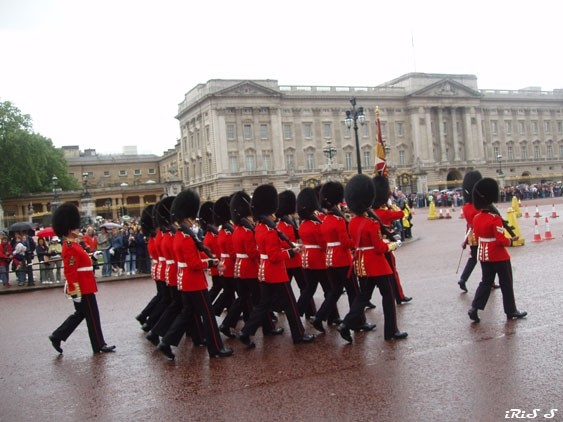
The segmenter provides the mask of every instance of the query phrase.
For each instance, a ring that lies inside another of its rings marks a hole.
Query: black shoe
[[[102,353],[110,353],[115,352],[115,350],[116,346],[114,345],[111,346],[105,345],[100,349],[101,354]]]
[[[348,327],[342,323],[337,327],[337,329],[343,339],[350,343],[352,343],[352,339],[350,331]]]
[[[135,318],[142,326],[146,321],[146,317],[145,317],[141,314],[137,315]]]
[[[478,315],[478,309],[472,307],[468,312],[468,314],[471,320],[472,320],[475,322],[480,322],[480,319]]]
[[[238,339],[248,348],[253,348],[256,346],[254,342],[251,340],[249,335],[244,334],[241,332],[240,334],[239,332]]]
[[[392,337],[385,336],[385,340],[390,340],[397,339],[397,340],[406,338],[408,335],[408,333],[406,332],[402,332],[398,331],[391,336]]]
[[[235,338],[235,336],[231,331],[230,327],[227,326],[223,324],[221,324],[219,328],[219,330],[222,334],[231,339],[234,338]]]
[[[500,289],[501,286],[497,284],[493,284],[492,287],[492,289]]]
[[[224,347],[217,352],[215,353],[210,353],[209,356],[213,358],[214,357],[228,357],[232,355],[233,355],[233,349]]]
[[[325,333],[325,328],[324,330],[323,324],[321,319],[314,318],[311,322],[312,326],[318,331],[324,333]]]
[[[172,351],[171,346],[168,345],[162,342],[160,342],[157,347],[169,360],[174,360],[175,358],[175,356],[173,352]]]
[[[151,327],[148,323],[144,322],[146,323],[143,323],[141,327],[143,331],[147,332],[150,331]]]
[[[516,312],[509,314],[507,314],[507,319],[519,319],[523,318],[527,316],[527,312],[525,311],[516,311]]]
[[[63,350],[61,347],[61,340],[58,339],[52,335],[50,335],[49,338],[54,349],[60,354],[64,353],[63,352]]]
[[[406,296],[404,297],[398,301],[398,304],[406,303],[412,301],[413,298],[412,297],[408,297]]]
[[[327,322],[328,325],[338,325],[342,323],[342,319],[340,318],[337,318],[333,319],[329,319]]]
[[[272,330],[262,333],[266,336],[274,336],[283,334],[284,330],[285,329],[281,327],[277,327]]]
[[[146,339],[150,341],[154,346],[158,346],[160,340],[158,335],[155,334],[151,331],[150,330],[146,336]]]
[[[315,340],[315,336],[313,335],[304,334],[301,338],[295,339],[293,341],[294,344],[309,343],[313,342]]]
[[[468,291],[467,287],[466,286],[466,281],[460,280],[459,279],[458,284],[459,286],[461,290],[462,290],[467,293]]]
[[[375,307],[377,306],[370,301],[366,306],[366,308],[373,309],[377,308]]]
[[[376,324],[366,322],[361,325],[358,327],[352,329],[357,332],[362,331],[370,331],[376,328]]]

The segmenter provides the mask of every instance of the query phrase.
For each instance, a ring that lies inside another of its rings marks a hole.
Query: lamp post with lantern
[[[353,127],[355,136],[355,142],[357,162],[357,168],[358,174],[362,174],[361,161],[361,156],[359,144],[358,129],[358,121],[362,127],[365,123],[364,107],[360,107],[356,108],[356,100],[354,96],[350,101],[352,105],[352,109],[346,111],[345,125],[349,128]]]

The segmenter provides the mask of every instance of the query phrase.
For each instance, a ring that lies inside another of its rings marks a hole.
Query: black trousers
[[[234,277],[226,277],[220,276],[221,282],[222,292],[218,295],[217,299],[213,302],[213,306],[215,315],[220,316],[225,308],[228,310],[235,300],[235,291],[236,283]]]
[[[160,291],[159,282],[155,281],[156,293],[154,297],[152,298],[141,312],[139,316],[140,316],[140,318],[144,320],[144,319],[149,318],[148,317],[154,308],[156,304],[160,300],[160,296],[158,296],[162,293]]]
[[[314,300],[314,296],[318,286],[320,283],[323,290],[325,299],[332,288],[328,280],[327,271],[324,269],[303,269],[303,273],[306,287],[302,292],[297,302],[300,315],[315,316],[316,312],[316,306]],[[337,307],[336,305],[328,317],[329,322],[340,318]],[[315,310],[312,314],[308,313],[315,308]]]
[[[157,323],[151,328],[151,332],[159,336],[164,336],[176,318],[181,312],[183,307],[181,293],[176,286],[167,286],[167,293],[170,297],[170,303],[159,318]]]
[[[466,282],[469,278],[477,263],[477,254],[478,246],[470,246],[470,255],[462,273],[460,277],[460,280]]]
[[[287,269],[288,276],[291,283],[292,278],[295,280],[300,292],[299,299],[305,293],[308,284],[305,278],[304,274],[305,270],[301,267],[295,268]],[[311,299],[302,305],[306,306],[306,307],[302,314],[304,314],[309,317],[315,315],[317,311],[316,305],[311,295]]]
[[[68,338],[85,318],[93,352],[98,353],[106,343],[102,331],[96,297],[94,293],[82,295],[81,303],[72,302],[76,311],[66,319],[52,334],[55,338],[66,342]]]
[[[152,329],[152,328],[158,321],[167,307],[169,306],[171,300],[170,295],[167,284],[163,281],[157,281],[157,284],[159,300],[154,306],[149,314],[146,324]]]
[[[216,275],[211,277],[212,279],[212,286],[209,290],[210,299],[213,303],[216,299],[221,291],[222,291],[223,287],[222,277],[218,275]]]
[[[392,290],[392,279],[389,274],[384,276],[370,277],[359,277],[360,292],[356,297],[351,307],[350,311],[343,320],[343,324],[352,329],[357,327],[364,323],[365,319],[364,311],[371,299],[375,287],[377,286],[382,297],[382,304],[384,316],[384,334],[385,338],[390,338],[398,331],[396,317],[396,309],[394,296]]]
[[[255,334],[259,326],[263,325],[264,318],[268,315],[273,306],[277,305],[284,310],[290,327],[292,337],[294,341],[299,341],[305,334],[304,328],[299,315],[295,298],[289,281],[281,283],[260,283],[260,302],[254,309],[251,314],[249,319],[241,330],[243,334],[251,336]]]
[[[337,305],[337,303],[343,292],[345,287],[347,295],[350,309],[355,298],[359,293],[360,290],[355,275],[351,274],[350,267],[332,267],[327,269],[328,279],[330,286],[330,290],[318,311],[316,315],[316,318],[322,321],[326,321]]]
[[[230,308],[222,323],[222,324],[232,328],[236,326],[240,316],[242,314],[244,322],[247,322],[255,306],[259,304],[261,295],[259,279],[235,279],[237,284],[236,291],[238,297]],[[271,331],[276,327],[269,312],[264,318],[262,322],[262,328],[265,334]]]
[[[477,289],[471,306],[478,309],[484,310],[490,295],[495,276],[498,275],[500,287],[503,298],[503,306],[505,314],[511,314],[517,311],[513,287],[513,279],[510,259],[505,261],[487,262],[481,262],[482,274],[482,280]]]

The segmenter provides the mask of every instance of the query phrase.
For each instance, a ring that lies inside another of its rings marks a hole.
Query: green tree
[[[22,114],[20,110],[9,101],[0,102],[0,167],[2,175],[0,179],[0,197],[15,197],[30,193],[51,191],[52,187],[52,177],[57,176],[60,188],[66,190],[79,188],[77,181],[68,174],[68,166],[63,154],[62,150],[55,148],[51,140],[33,131],[31,117],[26,114]]]

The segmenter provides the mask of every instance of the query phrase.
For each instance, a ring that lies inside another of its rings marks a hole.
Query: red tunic
[[[151,277],[155,280],[157,280],[156,275],[158,260],[158,254],[156,250],[154,237],[150,236],[147,243],[147,248],[148,254],[151,259]]]
[[[178,231],[179,235],[174,242],[174,253],[176,258],[178,269],[178,289],[183,292],[207,290],[208,286],[205,271],[208,267],[208,257],[203,253],[198,250],[194,241],[190,236]]]
[[[218,246],[218,236],[211,231],[207,231],[204,237],[203,242],[204,246],[208,247],[214,255],[218,258],[220,257],[220,250]],[[219,274],[217,267],[212,267],[209,271],[211,276],[218,276]]]
[[[326,266],[338,268],[350,266],[352,263],[352,255],[350,250],[353,246],[353,243],[349,236],[344,218],[330,214],[329,213],[323,220],[321,226],[321,233],[326,244]]]
[[[478,255],[479,261],[486,262],[492,262],[509,260],[510,256],[506,250],[506,246],[510,246],[511,240],[505,236],[502,220],[500,216],[483,211],[476,215],[473,221],[473,229],[478,242]]]
[[[476,209],[472,203],[467,203],[463,205],[462,210],[467,223],[467,229],[469,232],[466,241],[468,245],[473,246],[477,246],[477,240],[474,233],[473,228],[473,220],[479,211]]]
[[[386,226],[391,227],[393,221],[401,219],[404,217],[404,212],[401,210],[396,211],[389,209],[385,207],[385,208],[372,209],[375,213],[380,219],[382,223]]]
[[[224,229],[220,229],[218,236],[218,248],[220,251],[220,256],[217,257],[220,259],[221,264],[223,264],[224,268],[222,272],[220,270],[220,275],[227,277],[234,277],[235,254],[232,242],[232,234]]]
[[[393,274],[385,255],[388,250],[388,244],[384,242],[379,223],[364,216],[354,216],[349,223],[348,230],[356,246],[354,256],[354,268],[358,277],[369,277]]]
[[[294,244],[298,244],[298,240],[296,235],[293,226],[284,221],[278,221],[277,226],[278,230],[284,233]],[[289,259],[286,264],[286,268],[298,268],[302,267],[302,257],[300,253],[296,253],[295,256]],[[281,241],[284,248],[291,248],[292,246],[286,242]]]
[[[321,223],[310,220],[303,220],[299,227],[299,233],[302,244],[302,266],[304,269],[321,270],[326,269],[326,243],[320,231],[321,227]]]
[[[234,277],[244,279],[256,279],[258,274],[258,269],[260,261],[260,255],[257,248],[254,232],[242,226],[236,226],[232,237],[233,249],[236,255],[236,260],[234,270]]]
[[[166,259],[162,252],[161,246],[163,234],[158,228],[154,241],[155,253],[156,251],[158,261],[155,272],[157,282],[158,281],[165,281],[166,261],[165,263]]]
[[[174,254],[173,247],[174,241],[176,234],[172,234],[170,231],[162,235],[161,248],[162,253],[166,260],[165,262],[166,264],[165,277],[164,279],[168,285],[173,287],[177,285],[177,267]]]
[[[97,293],[97,286],[95,278],[91,259],[88,254],[77,241],[73,239],[65,238],[62,245],[62,255],[64,274],[67,281],[67,293],[71,295],[77,294],[79,295]]]
[[[260,263],[258,275],[259,281],[269,283],[280,283],[289,281],[285,264],[290,257],[289,252],[283,249],[283,245],[275,229],[269,227],[262,223],[257,223],[255,230],[255,237],[260,257]]]

